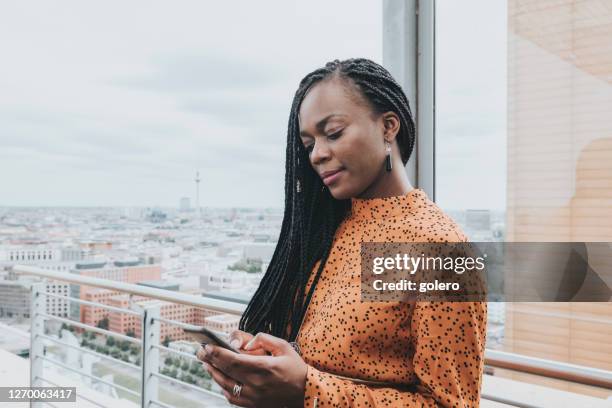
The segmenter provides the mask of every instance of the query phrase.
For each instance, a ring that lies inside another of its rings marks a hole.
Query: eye
[[[305,149],[308,154],[311,154],[313,149],[314,149],[314,144],[309,144],[311,145],[304,146]]]
[[[339,138],[341,136],[344,129],[342,129],[334,133],[327,136],[329,140],[335,140]]]

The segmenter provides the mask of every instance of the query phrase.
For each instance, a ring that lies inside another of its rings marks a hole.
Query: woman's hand
[[[236,353],[217,346],[208,345],[198,351],[197,357],[204,362],[204,366],[211,375],[215,382],[223,389],[223,393],[230,403],[243,407],[303,407],[304,390],[307,372],[307,365],[288,342],[268,334],[260,333],[250,339],[243,348],[248,353],[256,350],[259,354],[263,351],[267,355],[254,355],[243,353]],[[237,383],[242,386],[239,395],[234,395],[233,391]]]
[[[254,348],[250,350],[245,350],[244,348],[255,336],[249,333],[239,330],[235,330],[230,334],[229,339],[230,344],[241,353],[245,353],[251,355],[269,355],[263,348]]]

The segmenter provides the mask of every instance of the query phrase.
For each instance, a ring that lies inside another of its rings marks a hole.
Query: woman
[[[360,302],[360,242],[459,242],[468,241],[457,225],[428,199],[425,192],[410,185],[404,167],[412,152],[415,141],[415,129],[407,99],[401,88],[383,67],[365,58],[331,62],[307,75],[301,82],[293,100],[288,127],[285,188],[285,211],[279,241],[269,267],[240,322],[240,330],[231,334],[232,343],[243,351],[240,355],[211,345],[199,350],[198,356],[230,402],[239,406],[276,407],[478,407],[486,330],[486,302]]]

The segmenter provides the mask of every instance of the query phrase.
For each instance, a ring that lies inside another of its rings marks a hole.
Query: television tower
[[[199,175],[199,171],[197,171],[196,174],[195,182],[196,184],[196,210],[199,216],[201,214],[199,199],[199,188],[200,182],[201,180]]]

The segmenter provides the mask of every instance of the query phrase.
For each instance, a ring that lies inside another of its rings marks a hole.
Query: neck
[[[391,172],[388,172],[383,168],[373,183],[355,198],[365,199],[374,198],[380,198],[404,195],[414,189],[410,182],[401,161],[399,164],[394,162],[393,167]]]

